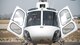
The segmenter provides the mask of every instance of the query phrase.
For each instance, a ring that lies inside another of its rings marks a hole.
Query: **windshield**
[[[43,25],[49,25],[54,26],[58,26],[57,17],[55,12],[49,11],[43,11]]]
[[[32,11],[34,12],[29,12],[27,18],[27,26],[40,25],[41,23],[40,24],[41,20],[41,11]]]
[[[57,17],[56,13],[51,11],[43,11],[43,25],[58,26]],[[34,12],[29,12],[27,18],[27,26],[28,26],[41,25],[41,11],[32,11]]]

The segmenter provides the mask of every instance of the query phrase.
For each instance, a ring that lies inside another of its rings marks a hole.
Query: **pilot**
[[[31,16],[33,17],[30,17],[28,22],[32,22],[32,21],[36,20],[36,16]]]
[[[33,18],[32,20],[36,20],[37,19],[36,15],[33,15],[32,19]]]
[[[52,16],[50,14],[48,17],[48,25],[52,25],[53,21],[52,23]]]
[[[49,15],[48,19],[51,20],[52,20],[52,16]]]

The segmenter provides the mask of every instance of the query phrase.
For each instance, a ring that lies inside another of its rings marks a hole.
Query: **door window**
[[[71,20],[71,16],[68,10],[67,9],[63,10],[60,14],[61,24],[63,25],[70,21]]]
[[[13,20],[20,25],[22,25],[24,20],[25,14],[22,10],[18,9],[18,11],[17,9],[14,15]]]
[[[22,31],[22,30],[19,26],[14,23],[11,23],[10,28],[12,31],[20,35]]]
[[[63,34],[66,34],[73,30],[75,27],[75,26],[72,22],[70,23],[64,27],[63,26],[62,32],[63,30]]]

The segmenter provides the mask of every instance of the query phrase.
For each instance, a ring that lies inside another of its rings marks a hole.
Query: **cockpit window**
[[[47,25],[54,26],[58,26],[57,17],[55,12],[49,11],[43,11],[43,25]]]
[[[57,17],[56,13],[51,11],[43,11],[43,25],[58,26]],[[41,25],[41,11],[32,11],[34,12],[29,12],[27,18],[27,26],[28,26]]]
[[[41,20],[41,11],[32,11],[34,12],[29,12],[27,18],[27,26],[40,25],[41,23],[40,24]]]

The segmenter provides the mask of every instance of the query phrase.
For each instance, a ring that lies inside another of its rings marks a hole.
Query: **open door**
[[[62,36],[61,37],[63,38],[76,31],[77,29],[75,22],[73,21],[73,17],[71,13],[69,8],[68,7],[67,5],[66,7],[65,7],[61,10],[60,10],[58,14],[60,25],[61,30],[61,34]]]
[[[7,30],[9,31],[20,38],[23,38],[23,33],[24,29],[23,31],[25,24],[26,14],[24,10],[17,6],[14,11],[10,20]]]

